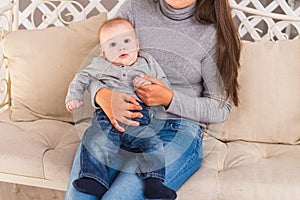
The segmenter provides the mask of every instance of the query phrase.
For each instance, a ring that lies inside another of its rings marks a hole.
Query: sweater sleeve
[[[71,82],[69,86],[65,102],[66,103],[72,100],[83,100],[84,92],[88,87],[90,83],[93,78],[91,74],[91,73],[95,67],[95,58],[92,63],[85,68],[81,70],[81,71],[77,73]]]
[[[230,112],[231,108],[231,105],[229,101],[226,101],[224,105],[222,106],[219,101],[211,98],[205,97],[193,97],[174,91],[174,95],[172,101],[170,105],[166,111],[183,117],[184,118],[205,123],[219,123],[224,121]]]
[[[205,123],[219,123],[224,121],[229,114],[231,110],[231,104],[229,100],[226,100],[226,94],[222,79],[218,69],[217,68],[215,58],[216,50],[214,46],[207,54],[201,62],[201,71],[203,82],[203,87],[204,89],[201,96],[191,96],[182,93],[178,91],[174,91],[174,95],[170,105],[169,106],[166,111],[183,117],[189,119],[200,122]]]
[[[90,83],[87,89],[88,89],[89,93],[90,93],[92,106],[96,109],[98,109],[101,107],[96,103],[95,98],[97,93],[100,89],[105,88],[106,88],[105,84],[96,79],[92,79],[90,82]]]
[[[72,100],[83,100],[83,95],[86,88],[89,83],[89,78],[88,74],[83,71],[80,72],[76,74],[76,75],[71,82],[68,89],[67,95],[65,100],[65,104],[66,103]]]

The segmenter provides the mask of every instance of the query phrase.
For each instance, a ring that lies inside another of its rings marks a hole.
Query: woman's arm
[[[175,91],[173,99],[170,105],[166,111],[171,113],[176,114],[188,119],[205,123],[218,123],[223,122],[231,111],[231,103],[227,100],[223,106],[221,100],[214,99],[210,97],[192,97]]]
[[[206,123],[216,123],[223,122],[231,111],[231,105],[230,101],[225,99],[225,90],[223,84],[222,79],[219,73],[214,59],[215,55],[215,48],[213,47],[207,54],[201,63],[201,70],[203,81],[203,86],[202,97],[198,96],[192,96],[181,92],[176,90],[174,91],[168,88],[164,88],[161,86],[154,84],[147,86],[142,87],[141,89],[137,91],[138,96],[148,105],[164,105],[167,112],[178,115],[190,120]]]
[[[229,101],[226,101],[224,105],[221,105],[221,101],[213,98],[214,97],[194,97],[183,94],[179,92],[174,91],[161,83],[156,82],[154,77],[145,76],[145,80],[146,79],[153,83],[151,85],[143,86],[137,89],[136,92],[139,98],[145,103],[149,106],[162,105],[166,108],[166,111],[183,117],[184,118],[205,123],[216,123],[223,122],[229,114],[231,109],[231,105]]]

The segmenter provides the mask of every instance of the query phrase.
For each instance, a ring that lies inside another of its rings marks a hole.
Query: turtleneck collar
[[[191,5],[182,9],[175,9],[173,8],[164,1],[166,0],[160,0],[160,8],[163,14],[169,18],[175,20],[184,20],[188,18],[189,18],[194,15],[195,11],[196,1]]]

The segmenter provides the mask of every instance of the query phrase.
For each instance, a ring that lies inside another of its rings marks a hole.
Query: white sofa
[[[281,200],[300,199],[300,156],[300,40],[299,40],[243,42],[243,47],[239,79],[241,87],[241,103],[239,108],[234,107],[230,117],[222,124],[211,124],[206,131],[204,142],[204,155],[202,167],[180,188],[177,199],[192,200],[204,199],[209,200],[245,200],[264,199]],[[1,80],[1,85],[9,84],[10,102],[8,109],[0,114],[0,181],[16,183],[62,190],[66,189],[73,158],[81,137],[88,124],[88,118],[91,113],[90,106],[86,102],[86,107],[74,115],[70,115],[64,107],[64,99],[69,82],[81,66],[83,61],[87,63],[85,59],[97,44],[97,31],[99,24],[106,20],[106,15],[102,14],[71,25],[67,27],[54,27],[41,30],[25,30],[8,33],[1,42],[1,47],[4,57],[8,64],[9,76],[9,82]]]

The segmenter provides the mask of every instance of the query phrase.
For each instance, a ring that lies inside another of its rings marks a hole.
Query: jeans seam
[[[139,177],[143,178],[141,179],[152,178],[158,178],[164,180],[165,178],[165,176],[161,174],[153,172],[149,172],[145,173],[138,173]]]

